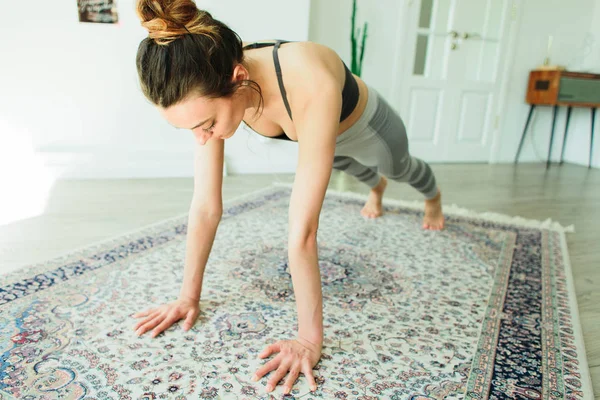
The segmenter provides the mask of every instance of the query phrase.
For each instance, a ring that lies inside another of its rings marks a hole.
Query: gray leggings
[[[333,165],[334,169],[342,171],[351,175],[373,188],[380,182],[380,174],[394,181],[408,183],[424,195],[426,199],[434,198],[438,191],[434,175],[429,165],[423,161],[410,155],[408,149],[408,140],[404,124],[399,116],[380,95],[377,91],[369,87],[367,104],[363,114],[355,124],[338,136],[336,141],[335,156]]]

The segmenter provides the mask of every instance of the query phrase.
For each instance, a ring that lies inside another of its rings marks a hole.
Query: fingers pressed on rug
[[[266,388],[267,393],[275,390],[279,382],[287,376],[283,384],[283,394],[289,394],[298,378],[301,372],[304,374],[308,382],[311,391],[315,391],[317,388],[313,372],[313,368],[319,361],[321,354],[321,350],[320,346],[315,346],[297,340],[281,341],[267,346],[264,351],[258,355],[262,359],[276,353],[278,354],[271,360],[258,369],[251,381],[257,381],[270,372],[275,371],[269,378]]]

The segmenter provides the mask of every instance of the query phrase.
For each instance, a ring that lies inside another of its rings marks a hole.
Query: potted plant
[[[356,28],[357,0],[353,0],[353,5],[351,21],[351,49],[352,53],[351,64],[351,72],[357,76],[361,76],[363,60],[364,59],[365,49],[368,27],[368,22],[364,23],[361,33],[361,28]]]

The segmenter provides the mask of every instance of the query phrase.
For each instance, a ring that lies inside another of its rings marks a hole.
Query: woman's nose
[[[197,135],[196,136],[200,144],[203,145],[210,139],[211,135],[211,134],[204,132],[202,132]]]

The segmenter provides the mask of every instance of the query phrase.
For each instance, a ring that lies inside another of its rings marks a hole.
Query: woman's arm
[[[312,343],[321,345],[323,340],[322,294],[318,261],[317,234],[321,208],[331,174],[338,128],[341,103],[341,92],[334,86],[330,87],[324,82],[310,102],[295,119],[299,140],[299,158],[290,203],[289,216],[288,256],[297,305],[299,330],[298,336]]]
[[[144,311],[136,314],[135,318],[145,317],[133,327],[140,336],[151,329],[153,338],[167,329],[180,319],[186,319],[182,327],[188,331],[195,323],[200,311],[199,305],[205,268],[221,216],[222,210],[222,199],[221,195],[224,147],[224,140],[209,140],[204,146],[197,144],[195,149],[194,170],[194,193],[189,212],[187,232],[186,253],[182,285],[178,299],[174,302]]]
[[[204,145],[196,144],[194,162],[194,192],[190,208],[186,245],[186,252],[183,281],[180,293],[180,297],[199,301],[201,296],[203,277],[206,264],[211,250],[222,213],[222,191],[224,151],[224,140],[213,139],[207,141]]]
[[[341,88],[328,67],[323,65],[322,60],[312,54],[304,53],[302,62],[296,60],[303,68],[296,76],[297,80],[291,85],[292,100],[291,105],[299,146],[299,156],[289,209],[288,255],[298,313],[298,337],[294,340],[283,340],[268,346],[259,356],[263,358],[275,353],[280,353],[259,369],[254,378],[258,379],[270,371],[276,370],[269,379],[266,389],[269,393],[286,374],[284,393],[289,393],[300,372],[304,373],[312,390],[316,390],[316,385],[312,370],[320,359],[324,334],[323,329],[323,310],[321,284],[318,257],[317,235],[320,213],[332,170],[341,109]],[[294,79],[294,71],[287,70],[286,77]],[[303,87],[300,91],[296,85]]]

